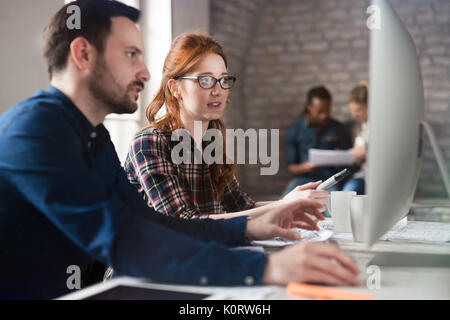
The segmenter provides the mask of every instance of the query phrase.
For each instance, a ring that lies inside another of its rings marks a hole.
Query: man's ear
[[[305,106],[305,109],[308,114],[310,113],[311,105],[309,104]]]
[[[96,57],[95,57],[97,53],[94,47],[83,37],[77,37],[71,42],[70,46],[69,57],[72,61],[78,70],[83,71],[88,69],[93,66]]]
[[[170,91],[173,96],[177,99],[181,99],[181,95],[180,95],[178,83],[174,79],[170,79],[167,84]]]

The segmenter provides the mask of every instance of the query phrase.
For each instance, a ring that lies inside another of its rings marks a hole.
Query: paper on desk
[[[399,221],[387,232],[379,239],[383,241],[400,242],[423,243],[445,243],[450,242],[450,223],[429,222],[421,221],[407,221],[407,217],[405,217]],[[344,240],[353,240],[352,233],[333,233],[332,238]],[[325,230],[333,230],[333,224],[331,219],[327,219],[318,223],[319,227]]]
[[[450,223],[429,222],[419,221],[410,221],[407,226],[401,229],[393,229],[387,232],[380,240],[397,241],[413,242],[426,243],[443,243],[450,242]]]
[[[353,164],[353,156],[350,151],[338,150],[326,150],[310,148],[309,151],[309,161],[316,164],[325,166],[330,165],[349,165]]]
[[[304,241],[317,242],[321,242],[325,241],[331,237],[332,233],[331,231],[327,230],[311,231],[298,228],[290,229],[299,232],[302,238],[303,239],[296,241],[292,241],[280,238],[276,238],[271,240],[252,241],[251,244],[254,245],[266,247],[281,247],[297,243]]]
[[[389,232],[399,232],[404,229],[407,225],[407,217],[402,218],[404,219],[399,220],[385,236],[381,237],[380,240],[391,240],[386,238]],[[333,232],[332,237],[333,239],[348,240],[353,240],[353,236],[351,232],[347,233],[343,233]],[[322,229],[326,230],[333,231],[333,223],[332,219],[328,219],[318,222],[318,226]]]
[[[260,300],[267,299],[268,296],[279,290],[279,287],[275,286],[269,286],[263,285],[265,286],[241,287],[230,287],[232,288],[221,287],[220,286],[218,290],[227,296],[227,299],[234,300]]]

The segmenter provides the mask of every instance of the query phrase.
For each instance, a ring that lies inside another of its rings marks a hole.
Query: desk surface
[[[365,250],[364,245],[349,240],[335,239],[341,249],[348,253],[356,262],[361,272],[360,277],[362,285],[358,287],[338,287],[343,290],[369,294],[375,299],[389,300],[394,299],[410,299],[425,300],[429,299],[444,300],[450,300],[450,268],[412,267],[379,267],[379,282],[375,279],[377,270],[369,267],[369,263],[377,252],[428,253],[450,255],[450,243],[440,244],[395,243],[387,241],[380,241],[373,245],[370,250]],[[63,297],[63,299],[78,299],[112,286],[115,282],[126,283],[131,283],[137,286],[182,291],[213,294],[212,299],[240,299],[244,300],[277,299],[289,300],[294,299],[303,299],[303,297],[295,297],[288,294],[284,286],[235,287],[231,288],[224,287],[184,286],[149,283],[142,280],[130,278],[121,278],[97,285]]]
[[[355,261],[361,273],[359,278],[362,284],[360,287],[340,287],[340,289],[369,294],[375,299],[391,300],[394,299],[403,299],[407,300],[412,299],[418,300],[437,299],[450,300],[450,268],[413,267],[379,267],[379,288],[376,288],[374,280],[376,269],[369,268],[369,263],[375,255],[380,252],[389,252],[441,254],[450,255],[450,244],[441,244],[443,245],[429,244],[395,243],[387,241],[379,241],[369,250],[365,250],[363,244],[347,240],[336,240],[340,248],[349,254]],[[297,299],[288,294],[285,290],[280,290],[267,297],[270,299]]]

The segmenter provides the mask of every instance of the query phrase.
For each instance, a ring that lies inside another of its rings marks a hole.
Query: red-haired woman
[[[256,203],[246,194],[242,192],[234,175],[234,165],[227,163],[226,147],[222,148],[222,160],[215,163],[196,162],[193,155],[209,145],[201,140],[207,129],[215,129],[221,132],[223,146],[226,146],[225,126],[220,119],[227,104],[228,94],[237,79],[227,72],[227,59],[220,45],[210,37],[200,33],[186,33],[175,39],[165,60],[160,88],[149,105],[146,114],[150,125],[135,136],[130,147],[125,166],[130,182],[135,185],[151,207],[164,214],[188,219],[201,217],[218,218],[229,218],[242,215],[257,216],[266,212],[278,204],[274,201],[268,204]],[[192,151],[187,162],[181,163],[173,160],[172,152],[179,141],[173,141],[172,136],[180,130],[185,130],[190,138]],[[300,186],[285,197],[282,201],[301,198],[310,199],[325,203],[328,195],[327,191],[314,191],[319,182]],[[316,221],[305,216],[304,229],[316,229]],[[194,122],[201,128],[201,136],[194,137]],[[161,113],[164,105],[165,113]]]

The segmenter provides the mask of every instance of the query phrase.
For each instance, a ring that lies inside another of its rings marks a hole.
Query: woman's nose
[[[216,82],[215,86],[212,88],[211,93],[211,94],[215,96],[219,95],[222,89],[220,86],[219,82]]]

